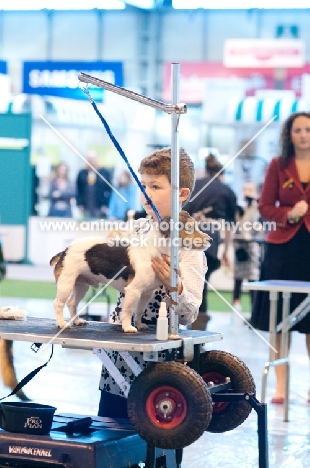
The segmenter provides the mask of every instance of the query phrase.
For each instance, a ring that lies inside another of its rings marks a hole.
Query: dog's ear
[[[199,231],[200,231],[199,227],[199,223],[187,212],[183,210],[180,213],[179,219],[180,223],[182,223],[185,228],[186,229],[190,231],[188,232]]]
[[[188,212],[184,210],[182,210],[181,212],[180,210],[179,217],[179,221],[183,223],[184,225],[186,222],[190,222],[193,221],[194,223],[194,219],[190,216]]]

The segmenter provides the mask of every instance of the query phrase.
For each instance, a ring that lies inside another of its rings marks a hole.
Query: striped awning
[[[285,120],[291,113],[309,110],[310,106],[302,99],[286,98],[280,99],[269,97],[264,99],[260,99],[256,97],[247,97],[241,100],[238,98],[231,98],[228,104],[227,114],[226,117],[229,122],[254,123],[265,123],[274,118],[275,122]]]

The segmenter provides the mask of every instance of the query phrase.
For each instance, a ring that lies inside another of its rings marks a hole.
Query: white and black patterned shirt
[[[207,268],[206,260],[204,252],[200,250],[179,250],[179,273],[182,283],[182,292],[178,297],[178,306],[177,311],[180,324],[186,325],[194,322],[197,317],[199,307],[202,301],[202,295],[204,283],[204,279]],[[145,310],[142,320],[144,323],[156,325],[161,301],[166,297],[166,291],[163,285],[156,289],[152,295],[152,299]],[[135,376],[132,371],[117,351],[109,350],[105,350],[124,378],[130,383],[134,380]],[[120,388],[103,365],[99,387],[99,389],[118,395],[125,396]],[[120,317],[124,297],[124,293],[119,293],[117,304],[115,309],[110,315],[110,323],[121,324]],[[140,233],[149,228],[151,221],[149,218],[138,220],[135,231]],[[130,354],[140,366],[143,370],[149,364],[143,360],[143,352],[131,352]],[[164,360],[164,353],[159,353],[159,360]],[[190,267],[192,266],[198,273],[197,273]]]

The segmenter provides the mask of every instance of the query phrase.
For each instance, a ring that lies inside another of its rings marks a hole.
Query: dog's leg
[[[57,285],[57,295],[54,301],[54,306],[56,317],[56,323],[59,328],[70,327],[70,324],[65,321],[63,317],[63,310],[68,299],[75,285],[76,277],[73,273],[70,278],[69,274],[68,276],[61,275],[58,280]]]
[[[142,317],[151,297],[151,292],[153,291],[143,292],[138,303],[137,309],[135,317],[135,324],[138,330],[144,329],[148,329],[148,325],[141,322]]]
[[[74,325],[80,326],[81,325],[86,325],[87,321],[78,317],[77,312],[77,308],[80,301],[82,300],[86,293],[89,287],[89,285],[84,283],[78,283],[77,281],[72,292],[68,300],[67,301],[67,305],[70,312],[71,319]]]
[[[132,325],[132,318],[141,295],[141,289],[138,288],[139,284],[135,278],[132,282],[125,287],[125,296],[124,301],[122,307],[121,317],[122,327],[125,333],[137,333],[137,328]]]

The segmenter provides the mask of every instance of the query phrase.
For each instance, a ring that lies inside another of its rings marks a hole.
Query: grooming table
[[[179,330],[178,334],[178,338],[165,341],[160,341],[156,340],[156,332],[155,327],[149,327],[149,329],[134,334],[124,333],[120,325],[113,325],[104,323],[90,322],[85,326],[72,326],[71,328],[61,329],[57,328],[56,321],[52,319],[28,317],[26,321],[10,320],[0,320],[0,338],[9,340],[26,341],[33,343],[40,343],[59,344],[63,347],[70,348],[92,350],[98,348],[119,351],[135,351],[147,353],[154,353],[160,351],[181,348],[186,342],[186,349],[190,354],[192,346],[221,340],[223,337],[222,333],[202,331]]]
[[[261,403],[265,403],[267,379],[269,370],[271,366],[285,365],[285,387],[284,410],[284,421],[288,421],[289,384],[289,367],[288,348],[289,338],[288,333],[290,328],[298,321],[298,317],[310,310],[310,282],[306,282],[285,280],[264,280],[266,281],[247,282],[243,284],[244,290],[248,290],[265,291],[269,292],[270,304],[270,315],[269,328],[270,336],[269,361],[265,363],[262,381]],[[309,295],[290,315],[289,312],[290,297],[292,293],[302,293]],[[277,302],[279,293],[283,294],[282,322],[277,327]],[[280,355],[277,359],[275,355],[276,333],[282,331]]]
[[[122,376],[108,355],[104,350],[111,350],[120,352],[123,358],[136,376],[142,371],[129,352],[143,352],[143,360],[158,362],[158,353],[164,351],[171,354],[169,360],[183,359],[185,361],[192,361],[200,348],[200,345],[222,339],[222,334],[215,332],[211,332],[180,330],[177,334],[173,334],[173,339],[162,341],[156,340],[156,328],[152,325],[146,330],[135,333],[124,333],[120,325],[93,322],[89,322],[84,326],[73,326],[59,330],[54,319],[28,317],[26,321],[5,320],[0,322],[0,338],[18,341],[28,341],[40,346],[42,344],[59,344],[63,347],[68,348],[92,350],[101,361],[120,387],[126,397],[128,396],[130,385]]]

